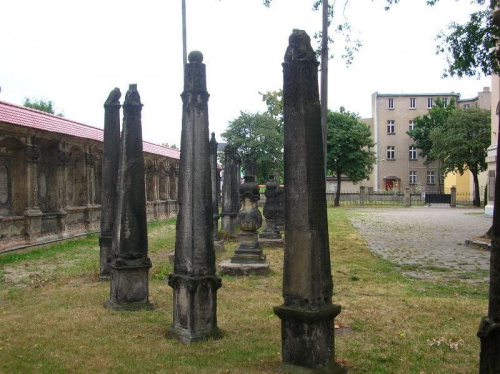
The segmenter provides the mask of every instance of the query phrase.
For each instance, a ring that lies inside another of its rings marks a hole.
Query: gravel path
[[[357,209],[351,220],[360,235],[364,237],[370,248],[384,259],[401,265],[404,274],[414,277],[425,278],[458,278],[473,283],[489,281],[489,251],[466,246],[464,240],[483,235],[492,225],[492,218],[485,215],[483,209],[465,209],[434,206],[426,207],[396,208],[365,208]]]

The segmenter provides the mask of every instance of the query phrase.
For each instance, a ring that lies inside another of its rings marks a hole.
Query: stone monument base
[[[110,281],[110,270],[108,260],[108,254],[111,253],[112,239],[112,235],[101,235],[99,239],[100,251],[100,266],[99,281]]]
[[[236,276],[262,275],[267,275],[270,269],[269,266],[269,262],[265,261],[261,263],[235,263],[229,260],[222,262],[218,264],[219,272],[221,274]]]
[[[187,344],[212,338],[216,339],[223,336],[217,326],[217,318],[216,314],[217,306],[217,289],[221,287],[221,279],[215,275],[199,276],[190,276],[170,273],[168,283],[173,289],[173,324],[167,331],[166,337],[177,339],[183,344]]]
[[[480,374],[487,373],[496,373],[500,372],[500,323],[496,323],[486,316],[481,321],[477,335],[480,339],[481,343],[480,356],[480,365],[479,372]]]
[[[337,305],[330,304],[316,310],[286,306],[282,305],[274,308],[274,312],[281,320],[282,342],[282,351],[283,369],[288,368],[290,373],[321,373],[324,371],[312,371],[315,370],[325,370],[334,364],[334,318],[340,313],[341,307]],[[338,371],[327,371],[330,373],[344,373],[339,366]],[[292,372],[292,368],[297,370]]]
[[[117,266],[110,264],[111,277],[110,284],[110,299],[105,302],[105,306],[113,310],[127,311],[126,310],[132,311],[144,309],[149,310],[153,309],[153,305],[148,301],[149,293],[149,283],[148,274],[151,264],[148,258],[143,260],[144,265],[128,266]]]
[[[219,241],[214,241],[214,248],[215,252],[224,252],[225,250],[224,241],[222,240],[217,240]]]
[[[283,238],[276,239],[272,239],[259,237],[259,245],[264,248],[283,248],[284,246],[284,242]]]

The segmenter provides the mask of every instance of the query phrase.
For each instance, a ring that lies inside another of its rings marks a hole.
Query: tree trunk
[[[339,172],[337,175],[337,188],[335,197],[334,206],[336,207],[340,206],[340,202],[341,184],[341,176]]]
[[[477,207],[480,207],[480,195],[479,186],[478,173],[476,172],[472,172],[473,176],[474,184],[474,190],[473,205]]]

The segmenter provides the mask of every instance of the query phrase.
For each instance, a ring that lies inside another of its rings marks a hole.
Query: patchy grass
[[[224,338],[186,346],[165,338],[166,329],[172,322],[172,291],[163,278],[174,269],[168,260],[168,253],[173,251],[175,238],[175,221],[149,223],[149,244],[153,267],[150,272],[150,300],[155,306],[154,311],[116,312],[104,308],[103,303],[109,296],[109,284],[97,281],[99,250],[96,235],[33,250],[0,255],[0,358],[0,372],[11,373],[39,372],[44,373],[116,373],[273,373],[279,369],[281,362],[280,320],[273,314],[273,307],[282,303],[281,291],[283,250],[275,248],[264,250],[273,270],[268,276],[235,277],[223,275],[223,286],[218,292],[218,324],[224,334]],[[329,210],[331,260],[334,283],[334,302],[342,305],[343,310],[336,320],[336,357],[353,373],[477,373],[479,342],[475,335],[480,321],[487,308],[487,285],[471,285],[461,279],[442,278],[430,280],[413,279],[403,276],[399,268],[373,254],[349,222],[349,216],[357,212],[353,209],[336,208]],[[217,253],[217,262],[229,259],[237,246],[237,240],[225,240],[225,252]]]

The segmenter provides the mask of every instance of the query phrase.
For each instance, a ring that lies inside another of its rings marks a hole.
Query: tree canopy
[[[64,113],[60,112],[56,114],[55,110],[55,106],[53,102],[49,100],[50,101],[31,99],[26,97],[23,106],[45,112],[47,113],[56,115],[60,117],[64,117]]]
[[[371,149],[374,145],[369,127],[360,120],[359,115],[346,111],[342,106],[338,112],[329,112],[328,119],[327,158],[327,169],[332,175],[337,177],[337,194],[335,200],[335,206],[339,205],[340,192],[341,188],[341,176],[345,175],[353,182],[358,182],[364,179],[369,179],[371,173],[376,160],[375,154]]]
[[[451,172],[463,175],[465,171],[469,170],[472,174],[474,181],[474,205],[480,206],[480,196],[478,174],[483,171],[487,170],[486,155],[491,139],[490,128],[491,118],[490,111],[475,107],[468,109],[458,108],[452,111],[446,120],[444,125],[433,128],[429,134],[433,144],[431,154],[435,158],[441,160],[440,169],[447,174]]]
[[[274,173],[276,167],[281,173],[283,169],[283,134],[281,130],[281,124],[279,120],[268,113],[256,113],[240,112],[240,116],[229,123],[226,131],[220,135],[229,144],[236,148],[243,159],[248,158],[255,162],[257,173],[257,179],[258,183],[263,184],[267,181],[269,175]]]
[[[444,126],[447,119],[455,109],[455,102],[452,98],[447,106],[444,101],[438,98],[437,98],[434,105],[428,114],[415,118],[414,129],[407,132],[407,133],[414,141],[415,148],[420,149],[419,156],[425,159],[423,164],[428,165],[437,160],[436,155],[432,153],[433,146],[433,142],[430,135],[432,130],[435,128]]]

